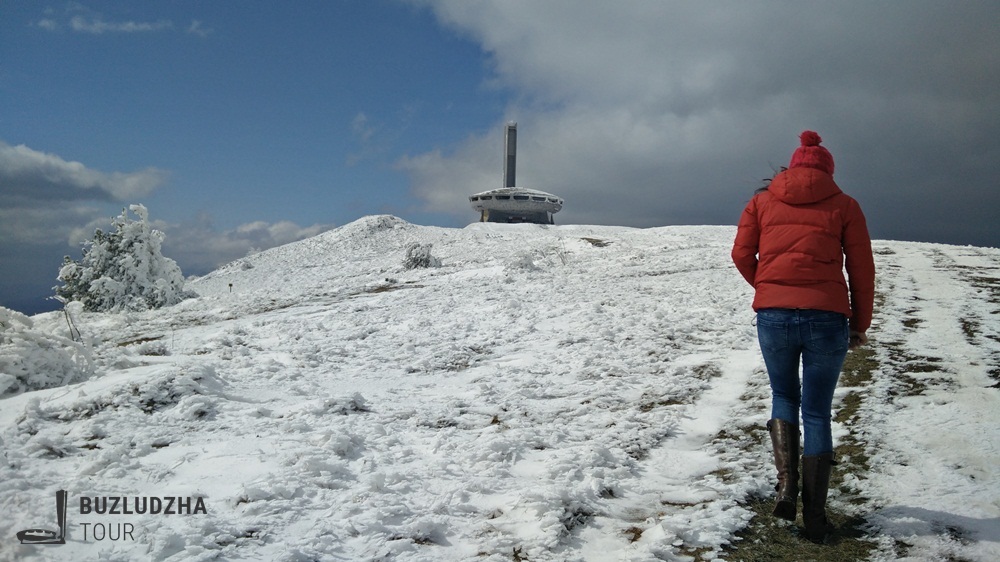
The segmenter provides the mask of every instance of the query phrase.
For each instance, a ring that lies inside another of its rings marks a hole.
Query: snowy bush
[[[410,269],[434,267],[439,267],[441,264],[440,260],[431,255],[431,244],[421,244],[417,243],[409,246],[406,251],[406,256],[404,260],[403,267],[408,270]]]
[[[88,349],[82,344],[60,336],[43,332],[34,328],[33,321],[25,315],[0,306],[0,398],[22,392],[66,385],[86,378],[92,372]]]
[[[538,271],[539,267],[536,265],[534,257],[528,253],[520,253],[505,266],[505,272],[509,274],[511,273],[524,272]]]
[[[174,261],[161,255],[161,245],[164,237],[163,233],[150,227],[147,209],[142,205],[131,205],[130,210],[138,216],[138,220],[130,220],[127,209],[111,221],[115,231],[107,233],[97,229],[93,240],[85,243],[82,260],[78,263],[67,256],[57,278],[65,284],[54,288],[59,297],[68,301],[80,301],[86,311],[131,311],[151,309],[175,304],[188,296],[184,290],[184,279],[180,269]]]

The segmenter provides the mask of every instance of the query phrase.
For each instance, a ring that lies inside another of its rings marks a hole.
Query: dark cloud
[[[4,206],[36,202],[85,200],[122,201],[146,196],[166,181],[168,175],[165,171],[154,168],[129,173],[117,172],[107,173],[92,169],[78,162],[68,161],[58,156],[38,151],[23,145],[13,146],[0,142],[0,185],[4,186],[0,199]]]
[[[48,299],[55,294],[51,288],[59,284],[56,278],[64,255],[71,253],[69,248],[63,243],[42,243],[29,242],[17,244],[0,243],[0,306],[17,310],[30,314],[58,309],[61,305],[56,301]],[[16,268],[11,268],[9,264],[16,264]]]
[[[7,250],[13,254],[37,256],[39,252],[51,259],[53,268],[58,268],[61,258],[80,242],[91,237],[95,227],[107,228],[109,221],[103,209],[110,202],[128,202],[147,196],[166,182],[167,172],[153,168],[131,173],[98,171],[79,162],[68,161],[56,155],[38,151],[23,145],[13,146],[0,142],[0,236],[4,246],[21,246],[37,250]],[[19,266],[16,271],[5,268],[3,277],[18,277],[28,274]]]
[[[984,209],[1000,208],[995,169],[1000,143],[1000,36],[991,29],[998,11],[992,2],[823,3],[755,2],[475,2],[442,0],[426,2],[443,24],[476,41],[492,57],[494,73],[489,80],[518,94],[504,118],[519,121],[518,183],[564,196],[566,204],[556,221],[644,226],[679,223],[731,224],[761,179],[786,163],[803,128],[818,130],[837,161],[837,182],[863,203],[874,236],[1000,246],[1000,228]],[[431,209],[444,209],[475,221],[466,195],[500,185],[502,123],[471,137],[451,153],[434,152],[402,158],[398,166],[411,176],[414,193]]]

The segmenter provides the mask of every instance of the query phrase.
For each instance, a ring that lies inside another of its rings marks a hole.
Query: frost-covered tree
[[[176,262],[162,255],[161,246],[164,236],[162,232],[152,229],[148,221],[148,210],[141,204],[132,205],[119,216],[112,219],[113,231],[107,233],[97,229],[93,240],[84,243],[82,260],[78,262],[67,256],[57,278],[64,284],[54,288],[58,297],[70,301],[80,301],[86,311],[131,311],[157,308],[174,304],[189,296],[184,290],[184,278]],[[129,210],[137,216],[138,220],[129,218]]]

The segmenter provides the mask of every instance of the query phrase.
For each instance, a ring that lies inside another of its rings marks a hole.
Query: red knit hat
[[[827,173],[832,176],[834,172],[834,160],[831,154],[826,148],[819,146],[822,141],[821,137],[814,131],[805,130],[800,135],[801,146],[794,151],[790,161],[789,168],[806,167],[817,169]]]

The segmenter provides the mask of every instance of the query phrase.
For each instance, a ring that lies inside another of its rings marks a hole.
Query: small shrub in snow
[[[130,220],[127,209],[111,221],[115,230],[107,234],[98,229],[93,240],[85,243],[82,260],[78,263],[67,256],[57,278],[65,284],[55,288],[57,296],[68,301],[80,301],[86,311],[133,311],[157,308],[174,304],[189,296],[184,290],[184,278],[177,263],[161,254],[161,245],[164,237],[163,233],[150,227],[147,209],[141,205],[131,205],[130,210],[138,216],[138,220]]]
[[[0,306],[0,398],[23,392],[61,386],[82,380],[90,375],[91,365],[88,349],[82,344],[67,338],[43,332],[34,328],[33,321],[25,315]]]
[[[148,341],[137,344],[132,350],[138,355],[147,356],[167,356],[171,354],[166,344],[162,341]]]
[[[431,244],[421,244],[417,243],[409,246],[406,251],[406,256],[404,260],[403,267],[408,270],[413,269],[420,268],[439,267],[441,264],[440,260],[431,255]]]
[[[333,414],[346,415],[354,413],[362,413],[371,411],[365,398],[359,393],[355,393],[350,396],[328,398],[323,400],[310,410],[317,415]]]
[[[538,271],[539,269],[532,255],[528,253],[521,253],[505,266],[505,272],[510,273],[525,272]]]

